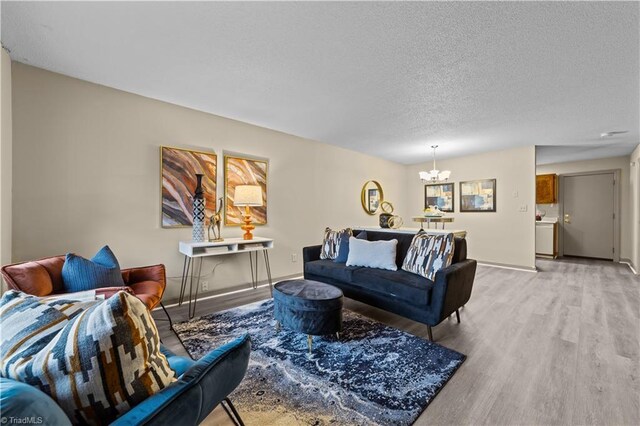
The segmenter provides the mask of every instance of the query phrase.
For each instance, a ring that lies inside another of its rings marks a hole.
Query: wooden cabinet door
[[[553,204],[557,202],[557,176],[554,174],[548,174],[544,175],[536,175],[536,204]]]

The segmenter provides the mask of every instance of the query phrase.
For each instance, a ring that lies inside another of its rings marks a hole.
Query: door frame
[[[590,171],[586,172],[566,173],[559,175],[559,181],[560,195],[559,199],[560,203],[559,209],[560,213],[558,220],[562,226],[562,232],[559,233],[559,256],[564,256],[564,215],[565,177],[585,176],[589,175],[610,174],[614,175],[614,217],[613,246],[614,244],[613,262],[620,262],[620,186],[621,169],[608,169],[606,170]]]

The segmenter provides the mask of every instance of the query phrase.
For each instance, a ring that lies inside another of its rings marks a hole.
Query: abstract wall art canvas
[[[483,180],[479,180],[460,182],[460,212],[496,212],[496,179],[485,179]]]
[[[443,184],[435,184],[425,185],[425,198],[424,207],[425,209],[431,206],[437,206],[442,212],[454,212],[454,183],[445,183]]]
[[[253,225],[263,225],[267,224],[267,182],[268,160],[251,158],[229,155],[225,155],[224,160],[225,204],[225,225],[232,226],[240,226],[243,222],[244,208],[234,206],[235,187],[238,185],[258,185],[262,188],[263,206],[250,208],[251,217]]]
[[[177,227],[188,227],[193,225],[193,197],[197,182],[196,174],[203,174],[202,185],[204,190],[205,208],[205,216],[209,217],[216,212],[216,194],[217,158],[215,153],[198,151],[162,146],[161,150],[162,227],[166,228]]]

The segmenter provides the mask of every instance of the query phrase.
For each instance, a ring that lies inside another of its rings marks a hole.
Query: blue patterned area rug
[[[465,360],[465,355],[374,321],[345,309],[343,313],[343,330],[339,340],[334,336],[313,336],[313,352],[309,356],[306,335],[283,329],[276,334],[272,299],[178,323],[174,327],[192,356],[197,360],[209,351],[246,332],[250,334],[252,341],[252,352],[248,371],[242,383],[230,396],[246,425],[407,425],[412,424]]]

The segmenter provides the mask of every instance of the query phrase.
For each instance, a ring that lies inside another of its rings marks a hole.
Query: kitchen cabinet
[[[536,175],[536,204],[553,204],[557,203],[558,197],[558,178],[556,174],[546,174],[542,175]]]
[[[536,246],[536,254],[556,258],[558,253],[557,246],[557,236],[558,222],[545,222],[537,221],[536,226],[535,240]]]

